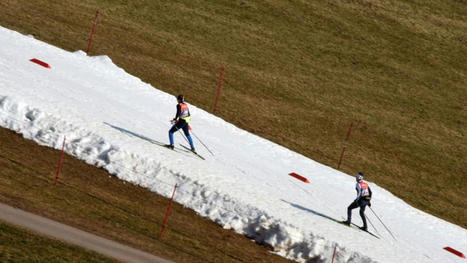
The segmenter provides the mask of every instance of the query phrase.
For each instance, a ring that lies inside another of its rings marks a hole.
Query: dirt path
[[[0,203],[0,220],[32,230],[64,241],[76,245],[89,249],[112,258],[125,262],[146,263],[144,262],[161,263],[173,263],[150,254],[115,242],[60,223],[40,216],[35,215],[13,207]]]

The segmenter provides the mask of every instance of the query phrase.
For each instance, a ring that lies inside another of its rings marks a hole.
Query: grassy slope
[[[466,0],[409,1],[393,0],[330,0],[326,1],[282,0],[251,1],[247,0],[185,1],[104,1],[100,0],[74,1],[19,1],[5,0],[0,3],[0,24],[69,50],[85,49],[92,19],[96,8],[102,10],[92,54],[107,54],[119,65],[160,89],[175,94],[183,91],[190,103],[208,110],[212,108],[219,67],[226,65],[225,81],[218,115],[243,128],[332,166],[336,166],[349,122],[358,121],[358,126],[353,132],[342,170],[351,173],[362,170],[367,177],[417,207],[467,228],[467,205],[465,164],[467,153],[466,133],[467,107],[464,100],[467,96],[467,21]]]
[[[4,223],[0,221],[0,262],[29,262],[83,262],[87,263],[96,262],[118,262],[101,255],[75,246],[69,245],[60,241],[32,233],[26,230]]]
[[[174,203],[163,239],[158,238],[169,200],[142,188],[124,182],[93,166],[89,165],[65,154],[63,170],[59,185],[53,185],[59,151],[46,147],[39,146],[32,141],[24,140],[21,136],[3,128],[0,128],[0,201],[110,239],[176,262],[204,263],[209,262],[291,262],[279,256],[269,253],[268,249],[257,245],[247,238],[236,234],[232,231],[223,229],[210,220],[197,216],[195,212]],[[36,247],[24,247],[32,259],[36,256]],[[0,262],[1,256],[3,231],[0,227]],[[16,244],[6,246],[7,251],[15,251]]]

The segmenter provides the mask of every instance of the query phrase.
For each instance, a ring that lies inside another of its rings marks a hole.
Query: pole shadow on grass
[[[331,220],[338,223],[341,223],[341,220],[338,220],[322,213],[316,211],[302,206],[294,203],[292,203],[283,199],[280,200],[290,205],[295,208],[308,212],[321,217]]]

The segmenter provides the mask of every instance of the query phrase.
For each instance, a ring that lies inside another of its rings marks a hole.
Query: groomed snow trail
[[[335,262],[464,262],[463,260],[443,250],[445,246],[461,249],[467,248],[467,230],[417,210],[370,181],[374,193],[373,208],[398,239],[393,239],[375,217],[367,210],[367,215],[382,237],[377,239],[359,230],[347,227],[334,222],[344,218],[347,206],[355,197],[354,178],[238,128],[190,104],[193,130],[214,153],[214,157],[195,139],[197,150],[205,157],[205,161],[189,153],[174,152],[152,143],[168,141],[169,120],[175,115],[176,98],[145,83],[118,67],[106,56],[88,57],[82,51],[68,52],[16,32],[0,27],[0,120],[0,126],[14,130],[41,144],[59,149],[66,135],[66,152],[106,170],[122,179],[147,188],[162,195],[170,196],[174,185],[179,184],[175,201],[189,208],[227,228],[250,237],[258,242],[268,244],[280,255],[301,262],[330,262],[335,246],[338,252]],[[307,177],[311,183],[305,184],[289,176],[290,171]],[[30,62],[33,57],[51,64],[50,70]],[[353,217],[354,223],[361,224],[356,210]],[[175,138],[177,143],[186,143],[178,133]]]

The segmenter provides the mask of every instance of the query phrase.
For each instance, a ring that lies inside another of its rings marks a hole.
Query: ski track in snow
[[[175,99],[119,69],[107,56],[88,57],[81,51],[71,53],[1,27],[0,42],[5,44],[0,49],[0,126],[13,130],[41,145],[61,149],[63,139],[66,135],[66,152],[93,165],[103,168],[121,179],[146,188],[170,198],[174,185],[179,184],[174,200],[228,229],[232,229],[274,249],[274,253],[301,262],[329,262],[337,245],[336,262],[463,262],[442,250],[443,245],[467,249],[467,235],[466,230],[415,209],[385,190],[370,182],[374,195],[373,206],[399,239],[395,242],[368,210],[366,214],[377,227],[382,239],[376,239],[361,231],[343,226],[331,221],[344,219],[347,205],[355,198],[353,178],[238,128],[202,110],[190,105],[197,134],[203,137],[213,149],[215,156],[211,156],[198,142],[197,149],[208,160],[204,161],[189,153],[176,153],[155,145],[151,141],[167,142],[168,119],[172,119],[175,111]],[[287,176],[292,170],[310,178],[311,184],[304,184]],[[53,68],[44,69],[27,61],[34,57],[45,59]],[[359,225],[358,211],[354,209],[353,220]],[[185,143],[178,134],[175,142]]]

